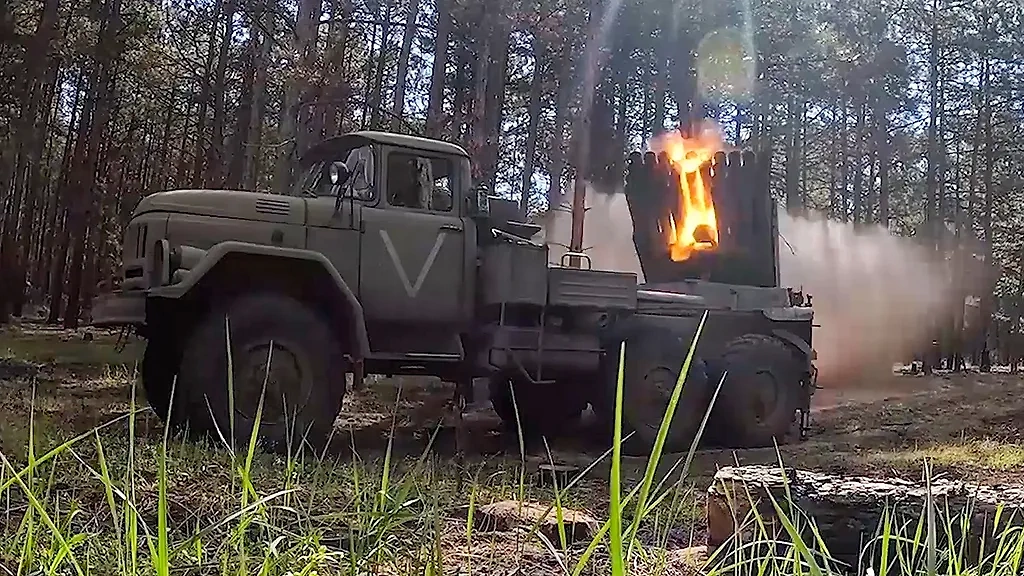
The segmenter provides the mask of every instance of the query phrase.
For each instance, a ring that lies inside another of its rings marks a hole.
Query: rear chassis
[[[607,384],[610,354],[617,354],[616,340],[611,336],[622,323],[633,322],[686,334],[690,343],[706,310],[708,316],[695,350],[696,357],[712,359],[720,356],[726,343],[745,334],[771,335],[787,343],[804,363],[805,372],[801,383],[802,396],[799,406],[801,439],[807,434],[810,399],[816,386],[811,345],[812,310],[801,302],[801,297],[784,288],[733,285],[696,280],[638,286],[636,274],[548,265],[548,248],[523,239],[506,237],[484,248],[478,298],[483,323],[474,365],[485,372],[497,373],[534,384],[556,386],[571,382],[587,382],[588,394],[601,395],[600,387]],[[689,350],[680,350],[681,360]]]

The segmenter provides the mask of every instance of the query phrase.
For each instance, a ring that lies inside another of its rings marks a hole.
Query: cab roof
[[[303,153],[300,159],[302,164],[319,160],[333,151],[356,148],[368,144],[378,144],[419,150],[425,152],[464,157],[468,158],[468,154],[464,148],[455,144],[439,140],[397,133],[376,131],[356,131],[323,140],[312,146]]]

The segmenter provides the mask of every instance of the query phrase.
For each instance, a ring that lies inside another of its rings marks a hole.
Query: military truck
[[[393,133],[360,131],[321,141],[302,155],[293,189],[274,194],[227,190],[171,190],[145,196],[135,208],[124,237],[121,285],[92,304],[93,326],[130,327],[147,340],[140,376],[149,404],[171,427],[249,438],[260,405],[259,437],[265,446],[296,446],[300,439],[319,447],[329,436],[348,384],[362,386],[366,374],[435,376],[451,383],[472,402],[475,379],[486,379],[491,402],[503,422],[529,436],[561,434],[591,405],[599,417],[610,419],[621,342],[626,341],[623,423],[632,434],[629,449],[643,452],[654,440],[670,395],[703,313],[708,315],[668,438],[668,449],[688,448],[722,374],[728,372],[711,417],[716,440],[731,446],[763,446],[785,441],[797,421],[804,429],[812,386],[811,309],[783,287],[722,283],[679,268],[671,282],[638,284],[637,274],[589,269],[585,255],[569,254],[556,266],[548,262],[548,246],[532,240],[541,227],[518,221],[514,204],[473,187],[468,152],[453,143]],[[750,239],[757,252],[771,260],[773,238],[763,235]],[[743,192],[765,204],[767,187]]]

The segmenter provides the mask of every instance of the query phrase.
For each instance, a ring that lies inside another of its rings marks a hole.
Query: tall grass
[[[23,455],[0,453],[0,497],[5,525],[0,535],[0,574],[260,574],[397,574],[494,573],[496,567],[519,566],[522,573],[585,574],[652,574],[676,572],[662,547],[672,531],[691,522],[681,511],[694,502],[689,470],[711,410],[727,376],[718,382],[688,454],[666,466],[664,445],[705,320],[704,315],[687,354],[642,477],[630,487],[621,451],[624,345],[620,348],[612,447],[577,475],[540,495],[530,486],[520,425],[520,456],[487,475],[484,463],[467,479],[431,452],[437,429],[422,454],[412,459],[396,457],[393,444],[395,423],[381,459],[342,461],[294,450],[281,457],[260,453],[253,435],[241,451],[222,433],[220,445],[177,441],[165,432],[155,441],[138,435],[136,420],[143,412],[132,392],[127,413],[87,433],[40,448],[33,421]],[[833,559],[813,522],[788,501],[772,502],[775,522],[783,527],[781,537],[754,508],[737,534],[745,534],[694,568],[709,574],[934,574],[994,576],[1020,574],[1024,560],[1024,532],[1003,512],[990,525],[993,547],[974,552],[960,536],[971,520],[970,513],[950,514],[931,498],[917,516],[908,517],[896,508],[886,512],[875,533],[866,535],[859,565],[843,566]],[[514,543],[474,529],[480,503],[508,494],[521,502],[544,497],[557,525],[556,538],[549,540],[535,523],[516,533]],[[574,544],[566,527],[570,506],[593,498],[595,484],[607,489],[606,519],[590,540]],[[596,472],[603,463],[609,468],[606,484]]]

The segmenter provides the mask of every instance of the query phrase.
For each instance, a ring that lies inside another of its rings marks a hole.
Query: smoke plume
[[[954,308],[956,299],[943,264],[909,239],[894,236],[880,226],[865,226],[854,229],[852,224],[811,217],[791,216],[779,209],[781,285],[801,290],[812,296],[816,327],[813,334],[820,385],[827,387],[854,386],[864,381],[891,376],[894,362],[908,361],[931,337],[934,320]],[[584,222],[584,246],[594,268],[636,273],[640,282],[644,281],[632,241],[632,223],[623,193],[599,193],[588,186],[587,207]],[[564,208],[550,211],[541,217],[542,237],[549,243],[551,263],[557,263],[570,239],[572,214]]]

